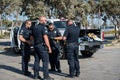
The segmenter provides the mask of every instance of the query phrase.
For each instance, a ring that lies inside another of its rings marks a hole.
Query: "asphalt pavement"
[[[79,77],[71,78],[73,79],[65,77],[68,73],[69,71],[69,67],[66,59],[62,60],[60,60],[61,64],[62,73],[52,72],[50,72],[50,76],[54,78],[56,79],[54,80],[120,80],[120,43],[118,44],[117,42],[117,44],[110,46],[104,47],[104,48],[97,51],[93,56],[94,57],[88,58],[84,58],[80,56],[79,61],[80,61],[81,73]],[[21,55],[19,54],[14,54],[12,50],[9,45],[10,45],[9,42],[10,41],[0,40],[0,80],[34,80],[33,77],[33,68],[34,58],[31,54],[31,59],[29,65],[29,71],[32,72],[32,75],[28,77],[23,75],[22,71],[21,70]],[[42,60],[40,63],[40,72],[39,72],[41,77],[43,77],[42,68]],[[8,42],[7,44],[5,43]]]

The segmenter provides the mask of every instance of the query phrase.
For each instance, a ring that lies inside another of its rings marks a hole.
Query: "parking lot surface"
[[[66,59],[62,60],[60,60],[61,64],[62,73],[52,72],[50,72],[50,76],[54,78],[56,79],[54,80],[120,80],[120,45],[118,44],[115,46],[106,47],[102,49],[101,49],[94,54],[93,57],[89,58],[84,58],[80,56],[79,61],[80,61],[81,73],[79,77],[71,78],[73,79],[65,77],[68,73],[69,71],[69,67]],[[28,77],[23,75],[22,71],[21,70],[21,56],[22,55],[13,53],[12,49],[11,49],[8,41],[1,40],[0,43],[0,80],[34,80],[33,77],[33,68],[34,58],[31,54],[31,59],[29,65],[29,71],[32,72],[32,75]],[[42,60],[40,63],[40,76],[43,77],[42,70]]]

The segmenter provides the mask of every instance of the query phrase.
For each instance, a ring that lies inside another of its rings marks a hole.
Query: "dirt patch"
[[[106,44],[105,47],[120,47],[120,41],[118,40],[113,40],[110,44]]]

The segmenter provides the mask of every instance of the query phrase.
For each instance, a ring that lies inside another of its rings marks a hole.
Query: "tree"
[[[99,5],[102,12],[102,13],[105,13],[107,18],[111,20],[112,23],[114,24],[115,27],[115,36],[116,38],[120,38],[120,22],[119,22],[119,19],[120,19],[120,0],[101,0],[99,4],[101,4],[101,5]],[[118,27],[119,30],[118,32],[116,31],[116,27]],[[119,35],[117,36],[117,34]],[[119,36],[119,37],[118,37]]]
[[[74,6],[77,2],[77,0],[50,0],[50,2],[49,7],[53,7],[51,8],[57,10],[54,12],[55,14],[58,18],[62,17],[67,18],[73,18],[71,19],[75,18],[74,13]]]
[[[75,7],[76,14],[75,15],[75,16],[79,16],[80,18],[80,22],[81,22],[83,26],[87,28],[88,24],[87,17],[90,13],[91,9],[90,4],[89,6],[88,2],[83,2],[85,1],[82,0],[78,1],[78,2]]]
[[[21,7],[20,9],[20,7],[22,3],[21,4],[21,0],[0,0],[0,16],[1,28],[3,26],[2,23],[2,18],[3,20],[5,16],[8,15],[14,14],[14,16],[18,19]],[[2,32],[2,31],[1,30],[1,32]]]
[[[29,19],[30,18],[32,20],[34,20],[38,18],[38,17],[42,15],[47,16],[48,10],[48,8],[47,8],[42,0],[41,1],[39,0],[22,0],[23,3],[22,8],[22,12],[25,12],[25,15],[27,15]]]
[[[18,17],[19,12],[20,13],[22,2],[21,4],[21,0],[0,0],[0,12],[1,18],[7,15],[11,15],[11,13],[15,15],[15,17]]]

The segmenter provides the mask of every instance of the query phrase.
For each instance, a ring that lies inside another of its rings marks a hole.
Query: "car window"
[[[108,27],[111,29],[114,29],[114,27],[112,26]]]
[[[54,24],[56,28],[65,28],[67,26],[66,22],[68,21],[55,21]]]
[[[105,29],[114,29],[114,26],[108,26],[110,27],[105,27]]]

